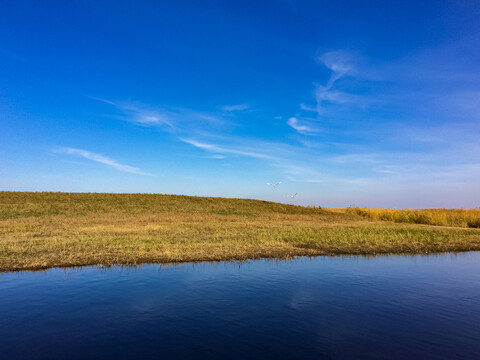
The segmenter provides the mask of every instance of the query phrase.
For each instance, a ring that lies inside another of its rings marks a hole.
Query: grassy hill
[[[239,260],[259,258],[288,258],[293,256],[314,255],[400,253],[422,253],[452,251],[480,250],[480,228],[459,228],[381,221],[358,211],[347,210],[335,211],[318,207],[304,207],[254,200],[147,194],[44,193],[12,192],[0,192],[0,271],[41,269],[50,267],[103,264],[131,264],[194,261]]]

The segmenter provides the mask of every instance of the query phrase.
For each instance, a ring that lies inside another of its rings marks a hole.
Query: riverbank
[[[480,229],[397,223],[375,220],[347,211],[333,211],[318,207],[303,207],[255,200],[178,196],[173,195],[0,192],[0,271],[35,270],[53,267],[107,264],[172,263],[181,262],[254,259],[259,258],[286,258],[298,256],[353,254],[419,253],[480,250]]]

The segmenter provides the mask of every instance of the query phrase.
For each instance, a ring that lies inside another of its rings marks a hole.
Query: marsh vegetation
[[[384,209],[372,208],[350,207],[345,209],[345,213],[361,215],[376,220],[389,221],[399,223],[422,224],[441,226],[480,228],[480,209]]]
[[[261,258],[285,258],[306,255],[413,253],[480,250],[480,229],[463,227],[459,228],[383,221],[348,209],[334,211],[319,207],[304,207],[254,200],[147,194],[46,193],[14,192],[0,192],[0,271],[18,270],[80,265],[160,263],[195,261],[238,260]]]

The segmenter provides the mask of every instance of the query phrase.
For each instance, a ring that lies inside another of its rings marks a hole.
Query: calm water
[[[52,269],[45,272],[0,273],[0,359],[183,359],[187,358],[222,359],[270,358],[365,359],[480,359],[480,253],[465,254],[432,256],[332,257],[304,258],[293,261],[254,261],[245,263],[187,264],[169,267],[149,265],[138,268],[112,268]]]

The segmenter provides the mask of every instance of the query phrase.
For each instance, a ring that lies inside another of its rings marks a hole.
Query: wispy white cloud
[[[173,114],[167,111],[162,111],[148,108],[148,107],[137,104],[126,102],[115,102],[101,98],[95,97],[91,97],[91,98],[113,106],[120,114],[123,119],[142,126],[164,126],[170,129],[175,129]]]
[[[185,108],[166,106],[161,106],[153,107],[137,102],[132,102],[128,101],[118,102],[96,97],[89,97],[95,100],[108,104],[114,107],[117,112],[112,116],[127,121],[128,121],[140,126],[151,127],[156,127],[169,132],[186,132],[193,129],[197,129],[202,127],[215,126],[226,123],[223,117],[219,114],[201,111]]]
[[[224,152],[219,146],[211,144],[200,142],[195,140],[187,139],[182,139],[184,138],[180,139],[180,140],[193,146],[202,149],[217,152]]]
[[[148,112],[138,111],[133,118],[133,121],[138,124],[150,126],[151,125],[166,125],[171,128],[175,128],[172,122],[166,115],[153,112]]]
[[[332,86],[334,82],[344,76],[353,71],[354,67],[353,68],[352,60],[353,54],[344,50],[337,50],[333,51],[327,52],[317,57],[317,60],[333,72],[327,84],[328,88]]]
[[[310,133],[314,131],[313,129],[308,126],[304,125],[300,125],[298,119],[295,117],[291,117],[287,120],[287,124],[291,127],[297,131],[301,133]]]
[[[54,152],[64,154],[81,157],[95,162],[100,163],[113,168],[119,171],[131,173],[141,175],[150,175],[143,172],[138,168],[123,164],[119,163],[115,160],[105,156],[89,151],[81,149],[65,147],[60,147],[55,149],[54,148]]]
[[[395,167],[391,165],[383,165],[376,168],[373,168],[372,171],[382,174],[395,174]]]
[[[301,109],[305,111],[307,111],[316,112],[317,110],[316,108],[307,104],[303,103],[301,103],[300,106]]]
[[[350,103],[358,99],[357,95],[350,94],[345,92],[329,90],[325,86],[317,85],[315,94],[317,103],[320,103],[324,101],[332,103],[343,104]]]
[[[367,164],[378,164],[384,161],[376,154],[372,153],[350,153],[348,154],[338,155],[334,156],[329,159],[332,162],[343,164],[356,164],[360,163]]]
[[[247,104],[239,104],[235,105],[227,105],[220,107],[220,110],[228,112],[238,112],[246,110],[250,108],[251,107]]]
[[[237,147],[218,145],[199,141],[191,139],[182,138],[180,140],[193,146],[201,149],[217,153],[218,154],[231,154],[249,157],[267,160],[275,159],[275,157],[262,153],[258,152],[253,149],[242,147]]]
[[[91,96],[85,96],[91,99],[99,101],[116,107],[120,107],[120,105],[112,101],[102,98]]]
[[[332,72],[325,84],[315,84],[315,92],[314,90],[316,104],[315,106],[304,103],[300,103],[301,110],[308,112],[316,112],[319,117],[325,116],[324,104],[333,104],[337,105],[359,103],[362,99],[357,95],[351,94],[347,92],[334,89],[335,83],[342,78],[346,76],[353,76],[356,72],[352,61],[355,57],[352,53],[342,50],[337,50],[321,54],[317,57],[317,61]],[[288,125],[297,131],[302,134],[306,134],[316,131],[311,125],[299,124],[299,115],[292,117],[287,121]],[[314,119],[317,121],[320,119]]]
[[[347,103],[352,97],[351,95],[343,92],[331,90],[332,88],[337,81],[343,77],[352,73],[354,68],[352,64],[352,54],[342,50],[338,50],[325,53],[317,57],[317,60],[326,67],[332,71],[330,77],[325,85],[316,84],[315,97],[317,103],[316,110],[319,115],[321,116],[323,103],[325,101],[332,103]]]

